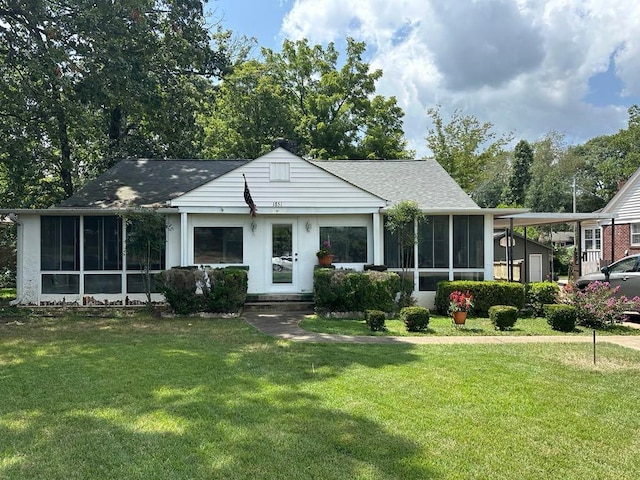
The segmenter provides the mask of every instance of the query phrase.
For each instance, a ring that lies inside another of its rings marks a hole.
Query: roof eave
[[[6,208],[0,209],[0,215],[7,215],[11,214],[20,215],[75,215],[79,214],[88,215],[100,215],[121,213],[133,210],[146,209],[165,214],[177,213],[177,209],[165,207],[156,208],[155,207],[141,207],[106,208],[84,207],[55,207],[44,209],[32,209],[18,208],[14,209]]]

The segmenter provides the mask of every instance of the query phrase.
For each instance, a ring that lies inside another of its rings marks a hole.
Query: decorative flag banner
[[[245,175],[243,173],[244,183],[244,198],[246,203],[250,208],[250,216],[254,218],[257,214],[257,208],[253,200],[252,199]]]

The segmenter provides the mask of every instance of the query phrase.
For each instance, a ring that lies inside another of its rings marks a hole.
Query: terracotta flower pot
[[[458,312],[453,312],[453,320],[456,325],[464,325],[466,321],[467,313],[466,311],[456,311]]]
[[[333,255],[326,255],[322,257],[318,257],[318,261],[320,266],[329,266],[332,264],[334,257]]]

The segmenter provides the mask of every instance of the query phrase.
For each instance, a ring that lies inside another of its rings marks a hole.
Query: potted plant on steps
[[[321,247],[316,253],[318,259],[319,265],[324,266],[329,266],[332,264],[334,257],[331,250],[331,244],[329,240],[324,240]]]
[[[449,302],[449,312],[453,318],[454,324],[459,325],[465,325],[467,315],[469,311],[473,306],[473,295],[469,291],[463,292],[456,290],[449,295],[450,304]]]

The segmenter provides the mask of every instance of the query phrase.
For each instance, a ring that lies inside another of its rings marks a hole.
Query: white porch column
[[[494,280],[494,248],[493,231],[494,219],[492,214],[485,214],[484,223],[484,280]]]
[[[188,266],[188,260],[187,256],[188,250],[187,243],[188,245],[188,214],[185,212],[181,212],[180,217],[180,262],[181,266]]]
[[[384,262],[384,238],[383,213],[373,213],[373,265],[382,265]]]

